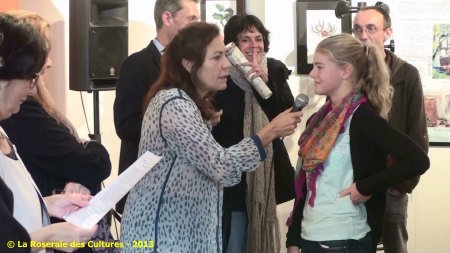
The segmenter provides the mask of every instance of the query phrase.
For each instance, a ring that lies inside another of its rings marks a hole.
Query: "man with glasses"
[[[140,138],[142,119],[142,102],[151,84],[156,81],[161,71],[160,66],[160,59],[165,46],[174,38],[177,33],[189,23],[198,21],[200,17],[198,6],[198,0],[156,0],[154,10],[154,18],[157,30],[156,38],[152,40],[148,46],[142,50],[129,56],[124,62],[121,67],[120,75],[116,87],[116,96],[114,104],[114,120],[116,132],[121,140],[121,146],[119,162],[119,174],[137,160],[139,142]],[[125,197],[116,205],[116,210],[120,213],[122,213],[126,197]]]
[[[389,123],[413,139],[426,151],[428,150],[428,138],[424,108],[423,93],[420,76],[418,71],[415,67],[401,59],[390,51],[384,49],[384,43],[392,36],[391,20],[389,13],[379,6],[371,6],[360,9],[355,16],[353,30],[355,37],[365,44],[372,44],[376,46],[381,50],[390,69],[391,75],[390,81],[394,91],[391,110],[389,114]],[[408,181],[390,189],[386,193],[386,203],[383,236],[383,245],[386,253],[407,253],[407,242],[408,236],[406,228],[408,198],[407,193],[411,193],[414,188],[419,182],[419,177],[414,180]],[[388,163],[396,163],[388,158]]]

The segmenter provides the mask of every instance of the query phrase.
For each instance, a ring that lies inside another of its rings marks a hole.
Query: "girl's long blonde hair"
[[[388,67],[378,49],[371,45],[365,46],[355,38],[349,34],[339,34],[325,39],[318,44],[316,51],[327,55],[337,64],[342,66],[346,64],[352,64],[354,71],[354,81],[355,89],[367,96],[371,104],[380,116],[387,120],[391,105],[393,90],[390,84],[390,79]]]

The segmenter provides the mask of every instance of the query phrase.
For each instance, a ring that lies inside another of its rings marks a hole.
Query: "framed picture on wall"
[[[245,0],[201,0],[201,20],[210,23],[215,23],[220,27],[222,31],[228,19],[237,14],[242,15],[245,11]]]
[[[312,69],[312,58],[316,47],[321,40],[330,36],[344,32],[351,32],[351,15],[347,15],[341,19],[337,18],[335,14],[335,11],[338,1],[322,0],[312,0],[308,1],[302,0],[298,0],[296,4],[297,20],[297,74],[308,74]]]
[[[426,91],[424,97],[424,101],[426,118],[428,134],[429,138],[429,142],[431,146],[450,146],[450,90],[445,91],[435,92]]]
[[[433,23],[433,38],[431,64],[432,64],[431,75],[431,81],[423,82],[424,90],[424,100],[426,120],[430,146],[450,146],[450,49],[450,23]]]

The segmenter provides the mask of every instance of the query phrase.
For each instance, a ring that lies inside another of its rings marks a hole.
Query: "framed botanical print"
[[[338,1],[322,0],[308,1],[298,0],[296,4],[297,20],[297,74],[308,74],[312,69],[312,58],[316,47],[321,40],[327,37],[344,32],[351,32],[351,15],[347,15],[340,19],[335,16],[335,11]]]
[[[218,25],[222,30],[229,18],[237,14],[242,15],[245,11],[245,0],[201,0],[201,20],[210,23],[214,23]]]

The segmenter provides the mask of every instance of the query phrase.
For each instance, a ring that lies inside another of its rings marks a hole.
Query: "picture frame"
[[[448,54],[450,46],[450,34],[449,36],[450,27],[450,23],[433,23],[433,37],[431,63],[432,66],[431,73],[433,84],[424,85],[424,103],[427,128],[430,146],[450,146],[450,55]]]
[[[245,0],[201,0],[200,3],[201,20],[210,23],[214,23],[218,25],[223,32],[223,28],[230,17],[237,14],[241,15],[245,13]]]
[[[443,92],[426,92],[424,95],[424,99],[425,113],[427,125],[428,137],[430,146],[450,146],[450,122],[449,120],[450,114],[447,107],[450,107],[450,92],[441,91]]]
[[[312,59],[316,46],[323,38],[344,32],[351,33],[351,28],[352,24],[351,19],[351,15],[345,15],[342,19],[336,18],[335,11],[338,1],[322,0],[297,0],[296,6],[297,36],[296,44],[297,54],[297,74],[309,74],[313,67],[312,63]]]

